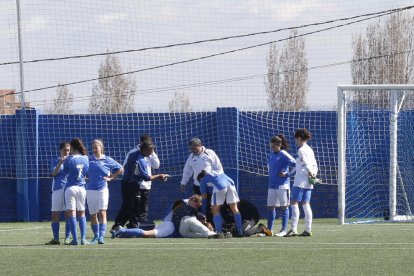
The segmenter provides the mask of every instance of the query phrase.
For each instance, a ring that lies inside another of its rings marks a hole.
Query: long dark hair
[[[87,155],[87,149],[84,145],[81,139],[79,138],[75,138],[71,140],[70,144],[71,148],[76,150],[80,152],[83,155]]]
[[[287,141],[287,140],[283,134],[279,134],[277,135],[272,137],[270,141],[272,143],[280,145],[280,148],[283,150],[287,150],[289,149],[289,145]]]

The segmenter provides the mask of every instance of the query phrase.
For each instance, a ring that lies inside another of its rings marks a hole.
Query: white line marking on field
[[[0,249],[18,249],[41,250],[101,250],[138,250],[136,251],[148,250],[152,251],[159,250],[194,250],[194,247],[163,247],[159,248],[147,247],[122,247],[112,248],[97,246],[99,247],[83,246],[75,246],[53,247],[35,246],[18,245],[12,246],[0,247]],[[368,248],[364,247],[331,247],[327,248],[293,248],[289,249],[283,248],[261,248],[256,250],[265,251],[288,251],[286,250],[295,251],[313,251],[336,250],[378,250],[377,247]],[[222,247],[218,248],[205,247],[207,248],[199,248],[199,249],[212,251],[235,250],[245,250],[254,251],[254,249],[250,248],[229,247],[225,248]],[[414,247],[393,247],[391,248],[381,248],[381,250],[414,250]]]
[[[303,243],[299,243],[284,241],[286,242],[278,241],[265,241],[261,242],[249,241],[240,241],[241,242],[226,241],[222,241],[218,242],[212,241],[211,243],[201,242],[175,242],[177,243],[171,242],[157,242],[131,243],[127,245],[131,245],[172,245],[202,245],[209,244],[207,245],[221,244],[219,245],[228,244],[281,244],[302,245],[306,246],[315,245],[414,245],[414,242],[395,243],[391,242],[377,242],[379,243],[373,242],[331,242],[333,243],[325,242]],[[112,243],[107,243],[107,245],[126,245],[125,243],[110,242]]]
[[[24,228],[18,228],[4,229],[0,229],[0,232],[7,232],[22,231],[31,230],[44,229],[48,229],[45,227],[26,227]]]

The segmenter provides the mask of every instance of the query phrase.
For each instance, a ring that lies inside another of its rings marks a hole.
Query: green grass
[[[44,246],[45,242],[51,239],[50,223],[0,223],[0,266],[2,275],[161,275],[294,275],[414,275],[414,224],[403,223],[399,224],[338,225],[335,219],[314,220],[313,231],[314,236],[309,238],[300,237],[290,238],[265,237],[236,238],[223,240],[191,239],[110,239],[108,234],[105,245],[73,246]],[[302,225],[298,229],[304,229]]]

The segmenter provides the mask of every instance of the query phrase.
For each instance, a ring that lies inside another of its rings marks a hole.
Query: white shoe
[[[276,234],[273,236],[281,237],[285,236],[287,233],[285,230],[282,230],[280,231]]]

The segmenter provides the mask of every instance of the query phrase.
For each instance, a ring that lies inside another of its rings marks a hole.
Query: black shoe
[[[292,230],[289,230],[285,236],[283,237],[293,237],[298,236],[298,234]]]
[[[312,232],[310,232],[304,231],[304,232],[299,235],[299,236],[304,237],[311,237],[312,236]]]
[[[233,236],[239,238],[244,237],[244,235],[242,231],[237,231],[235,235]]]

